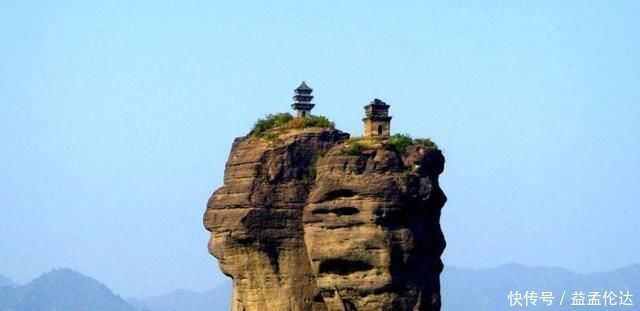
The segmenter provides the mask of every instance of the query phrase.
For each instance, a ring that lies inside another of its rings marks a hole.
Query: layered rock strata
[[[402,152],[381,148],[374,148],[355,153],[346,151],[349,135],[334,129],[307,128],[293,131],[270,140],[248,136],[235,139],[225,170],[224,185],[210,197],[204,219],[205,227],[212,233],[208,249],[218,259],[221,270],[234,282],[232,311],[434,310],[440,310],[439,277],[442,267],[440,256],[446,244],[439,223],[440,211],[447,198],[439,187],[438,178],[444,167],[444,158],[440,151],[418,144],[410,145]]]

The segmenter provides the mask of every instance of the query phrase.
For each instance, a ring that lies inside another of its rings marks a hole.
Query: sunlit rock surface
[[[440,310],[440,292],[439,275],[442,270],[440,256],[446,244],[439,224],[440,210],[447,199],[437,183],[444,166],[444,159],[440,151],[416,144],[401,152],[379,147],[356,153],[345,151],[349,135],[334,129],[307,128],[293,131],[273,139],[260,139],[249,136],[236,139],[225,168],[224,185],[211,195],[204,218],[205,227],[212,233],[208,249],[219,261],[221,270],[233,280],[232,311],[387,310]]]

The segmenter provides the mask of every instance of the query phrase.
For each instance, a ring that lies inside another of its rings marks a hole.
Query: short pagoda
[[[389,107],[386,103],[379,99],[376,98],[364,107],[365,111],[365,118],[363,118],[364,126],[364,137],[371,137],[388,138],[390,135],[390,122],[392,118],[388,113]]]
[[[311,116],[311,111],[315,105],[310,101],[315,97],[311,95],[313,89],[308,86],[304,80],[297,89],[294,90],[294,97],[293,95],[294,103],[290,106],[296,111],[296,117],[303,118]]]

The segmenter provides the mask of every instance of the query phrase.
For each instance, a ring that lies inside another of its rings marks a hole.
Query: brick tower
[[[390,122],[392,118],[388,113],[389,107],[391,107],[381,100],[376,98],[364,107],[365,111],[365,118],[363,118],[364,126],[364,137],[373,137],[388,138],[390,135]]]

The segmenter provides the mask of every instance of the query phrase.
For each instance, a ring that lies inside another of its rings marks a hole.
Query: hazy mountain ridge
[[[226,281],[213,289],[202,292],[198,292],[182,289],[176,290],[165,295],[161,295],[150,297],[143,299],[130,299],[129,301],[138,307],[154,311],[189,311],[212,310],[230,310],[232,285],[230,281]]]
[[[11,279],[4,276],[0,275],[0,288],[3,287],[14,287],[18,285],[17,283],[16,283],[12,280]]]
[[[630,290],[635,296],[640,290],[640,264],[633,265],[605,272],[590,273],[586,274],[574,272],[560,268],[532,267],[516,264],[508,264],[497,267],[485,269],[472,269],[452,267],[446,267],[441,277],[443,300],[443,310],[461,311],[466,310],[513,310],[509,305],[508,295],[510,291],[518,291],[523,294],[527,291],[536,291],[539,295],[540,291],[551,291],[556,298],[552,306],[527,307],[530,309],[559,310],[574,310],[570,307],[571,295],[574,291],[597,291],[601,292],[610,291]],[[565,298],[562,308],[557,305],[564,291]],[[576,310],[582,310],[586,307],[575,307]],[[593,310],[599,307],[589,307]]]
[[[609,271],[583,274],[560,268],[530,267],[517,264],[509,264],[493,268],[477,269],[446,267],[441,277],[444,311],[490,310],[495,311],[515,309],[509,307],[507,296],[510,290],[523,292],[528,290],[543,291],[552,291],[557,298],[566,290],[565,304],[562,308],[552,307],[530,307],[526,310],[573,310],[566,304],[572,292],[578,290],[590,291],[621,290],[630,290],[633,295],[634,307],[620,307],[619,310],[635,310],[640,302],[640,264],[630,266]],[[232,283],[227,281],[210,290],[202,292],[179,289],[167,294],[144,298],[123,300],[104,285],[93,279],[68,269],[57,269],[43,275],[28,284],[20,286],[6,278],[4,284],[8,284],[7,280],[17,287],[0,287],[0,311],[49,311],[53,309],[70,311],[192,311],[230,310],[232,290]],[[588,310],[602,310],[590,306]],[[574,310],[584,310],[579,307]]]
[[[12,288],[4,287],[0,294],[0,311],[45,311],[53,310],[76,311],[136,311],[137,309],[112,292],[109,288],[95,280],[69,269],[55,269],[44,274],[25,285]]]
[[[523,292],[528,290],[543,291],[551,291],[557,296],[561,295],[562,291],[566,291],[565,303],[562,308],[552,306],[528,307],[532,310],[574,310],[566,306],[574,290],[582,290],[586,291],[595,290],[601,291],[612,290],[616,291],[629,289],[635,296],[640,294],[640,264],[633,265],[604,272],[588,273],[577,273],[563,268],[533,267],[517,264],[509,264],[491,268],[473,269],[447,266],[441,276],[443,303],[442,311],[480,311],[485,310],[489,311],[514,310],[509,304],[507,297],[510,290]],[[213,290],[200,293],[182,290],[151,299],[157,304],[145,304],[147,308],[154,311],[204,311],[213,310],[211,306],[215,306],[215,310],[230,310],[230,305],[232,286],[230,282],[225,282]],[[206,303],[180,304],[180,296],[188,296],[197,301]],[[633,299],[635,306],[640,305],[640,300]],[[596,307],[589,307],[589,310],[601,310]],[[577,307],[575,310],[584,310],[584,307]],[[627,307],[620,310],[635,310]]]

